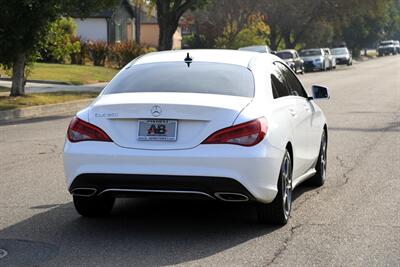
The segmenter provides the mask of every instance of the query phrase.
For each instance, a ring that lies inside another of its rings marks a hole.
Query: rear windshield
[[[303,50],[300,52],[300,56],[306,57],[307,56],[315,56],[322,55],[321,51],[320,49],[317,49],[313,50]]]
[[[293,58],[293,54],[290,52],[277,52],[277,54],[276,55],[282,59],[291,59]]]
[[[227,95],[246,97],[254,97],[254,79],[251,71],[244,67],[236,65],[217,63],[195,62],[191,63],[189,67],[184,61],[180,62],[168,62],[141,64],[135,65],[123,71],[114,79],[109,84],[104,90],[102,94],[110,94],[136,92],[173,92],[196,93]]]
[[[346,48],[334,48],[331,50],[333,55],[341,55],[348,54],[348,49]]]

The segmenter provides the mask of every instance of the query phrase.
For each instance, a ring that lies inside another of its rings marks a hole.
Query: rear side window
[[[120,73],[104,90],[103,94],[110,94],[136,92],[172,92],[213,94],[247,97],[254,97],[255,86],[252,72],[248,69],[242,66],[220,63],[194,62],[189,65],[183,62],[167,62],[143,64],[134,65]]]
[[[271,76],[271,82],[273,93],[274,98],[278,98],[283,97],[290,95],[290,93],[287,87],[286,87],[284,78],[283,74],[279,68],[275,65],[274,66]]]
[[[308,97],[303,87],[299,81],[292,72],[292,71],[289,70],[289,68],[282,64],[278,62],[275,63],[278,65],[282,72],[288,86],[291,91],[291,94],[307,98]]]

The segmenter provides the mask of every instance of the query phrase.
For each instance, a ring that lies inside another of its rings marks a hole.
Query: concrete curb
[[[66,82],[59,81],[45,80],[28,80],[25,82],[30,83],[34,83],[47,84],[64,85],[73,85],[73,84]],[[7,77],[0,77],[0,81],[12,81],[12,79]]]
[[[0,111],[0,122],[5,122],[24,119],[36,118],[66,114],[70,113],[74,113],[85,107],[91,103],[94,99],[85,99],[63,103],[57,104],[53,104],[37,106],[30,107],[19,109],[8,110]]]

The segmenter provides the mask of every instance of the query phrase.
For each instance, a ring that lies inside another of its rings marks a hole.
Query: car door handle
[[[297,113],[296,112],[293,108],[289,108],[289,111],[290,113],[293,117],[296,116]]]

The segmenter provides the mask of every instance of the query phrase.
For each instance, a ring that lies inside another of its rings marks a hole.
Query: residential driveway
[[[258,224],[255,209],[251,204],[234,204],[215,202],[202,202],[127,200],[119,200],[110,217],[93,219],[83,218],[76,213],[65,185],[62,161],[63,144],[70,117],[57,117],[0,125],[0,247],[9,253],[0,260],[0,266],[156,266],[165,265],[200,266],[400,266],[400,56],[382,58],[332,72],[320,72],[300,76],[309,89],[312,83],[330,86],[332,97],[330,101],[319,102],[328,119],[329,135],[327,183],[321,188],[301,186],[295,190],[292,216],[289,224],[283,227],[274,227]]]

